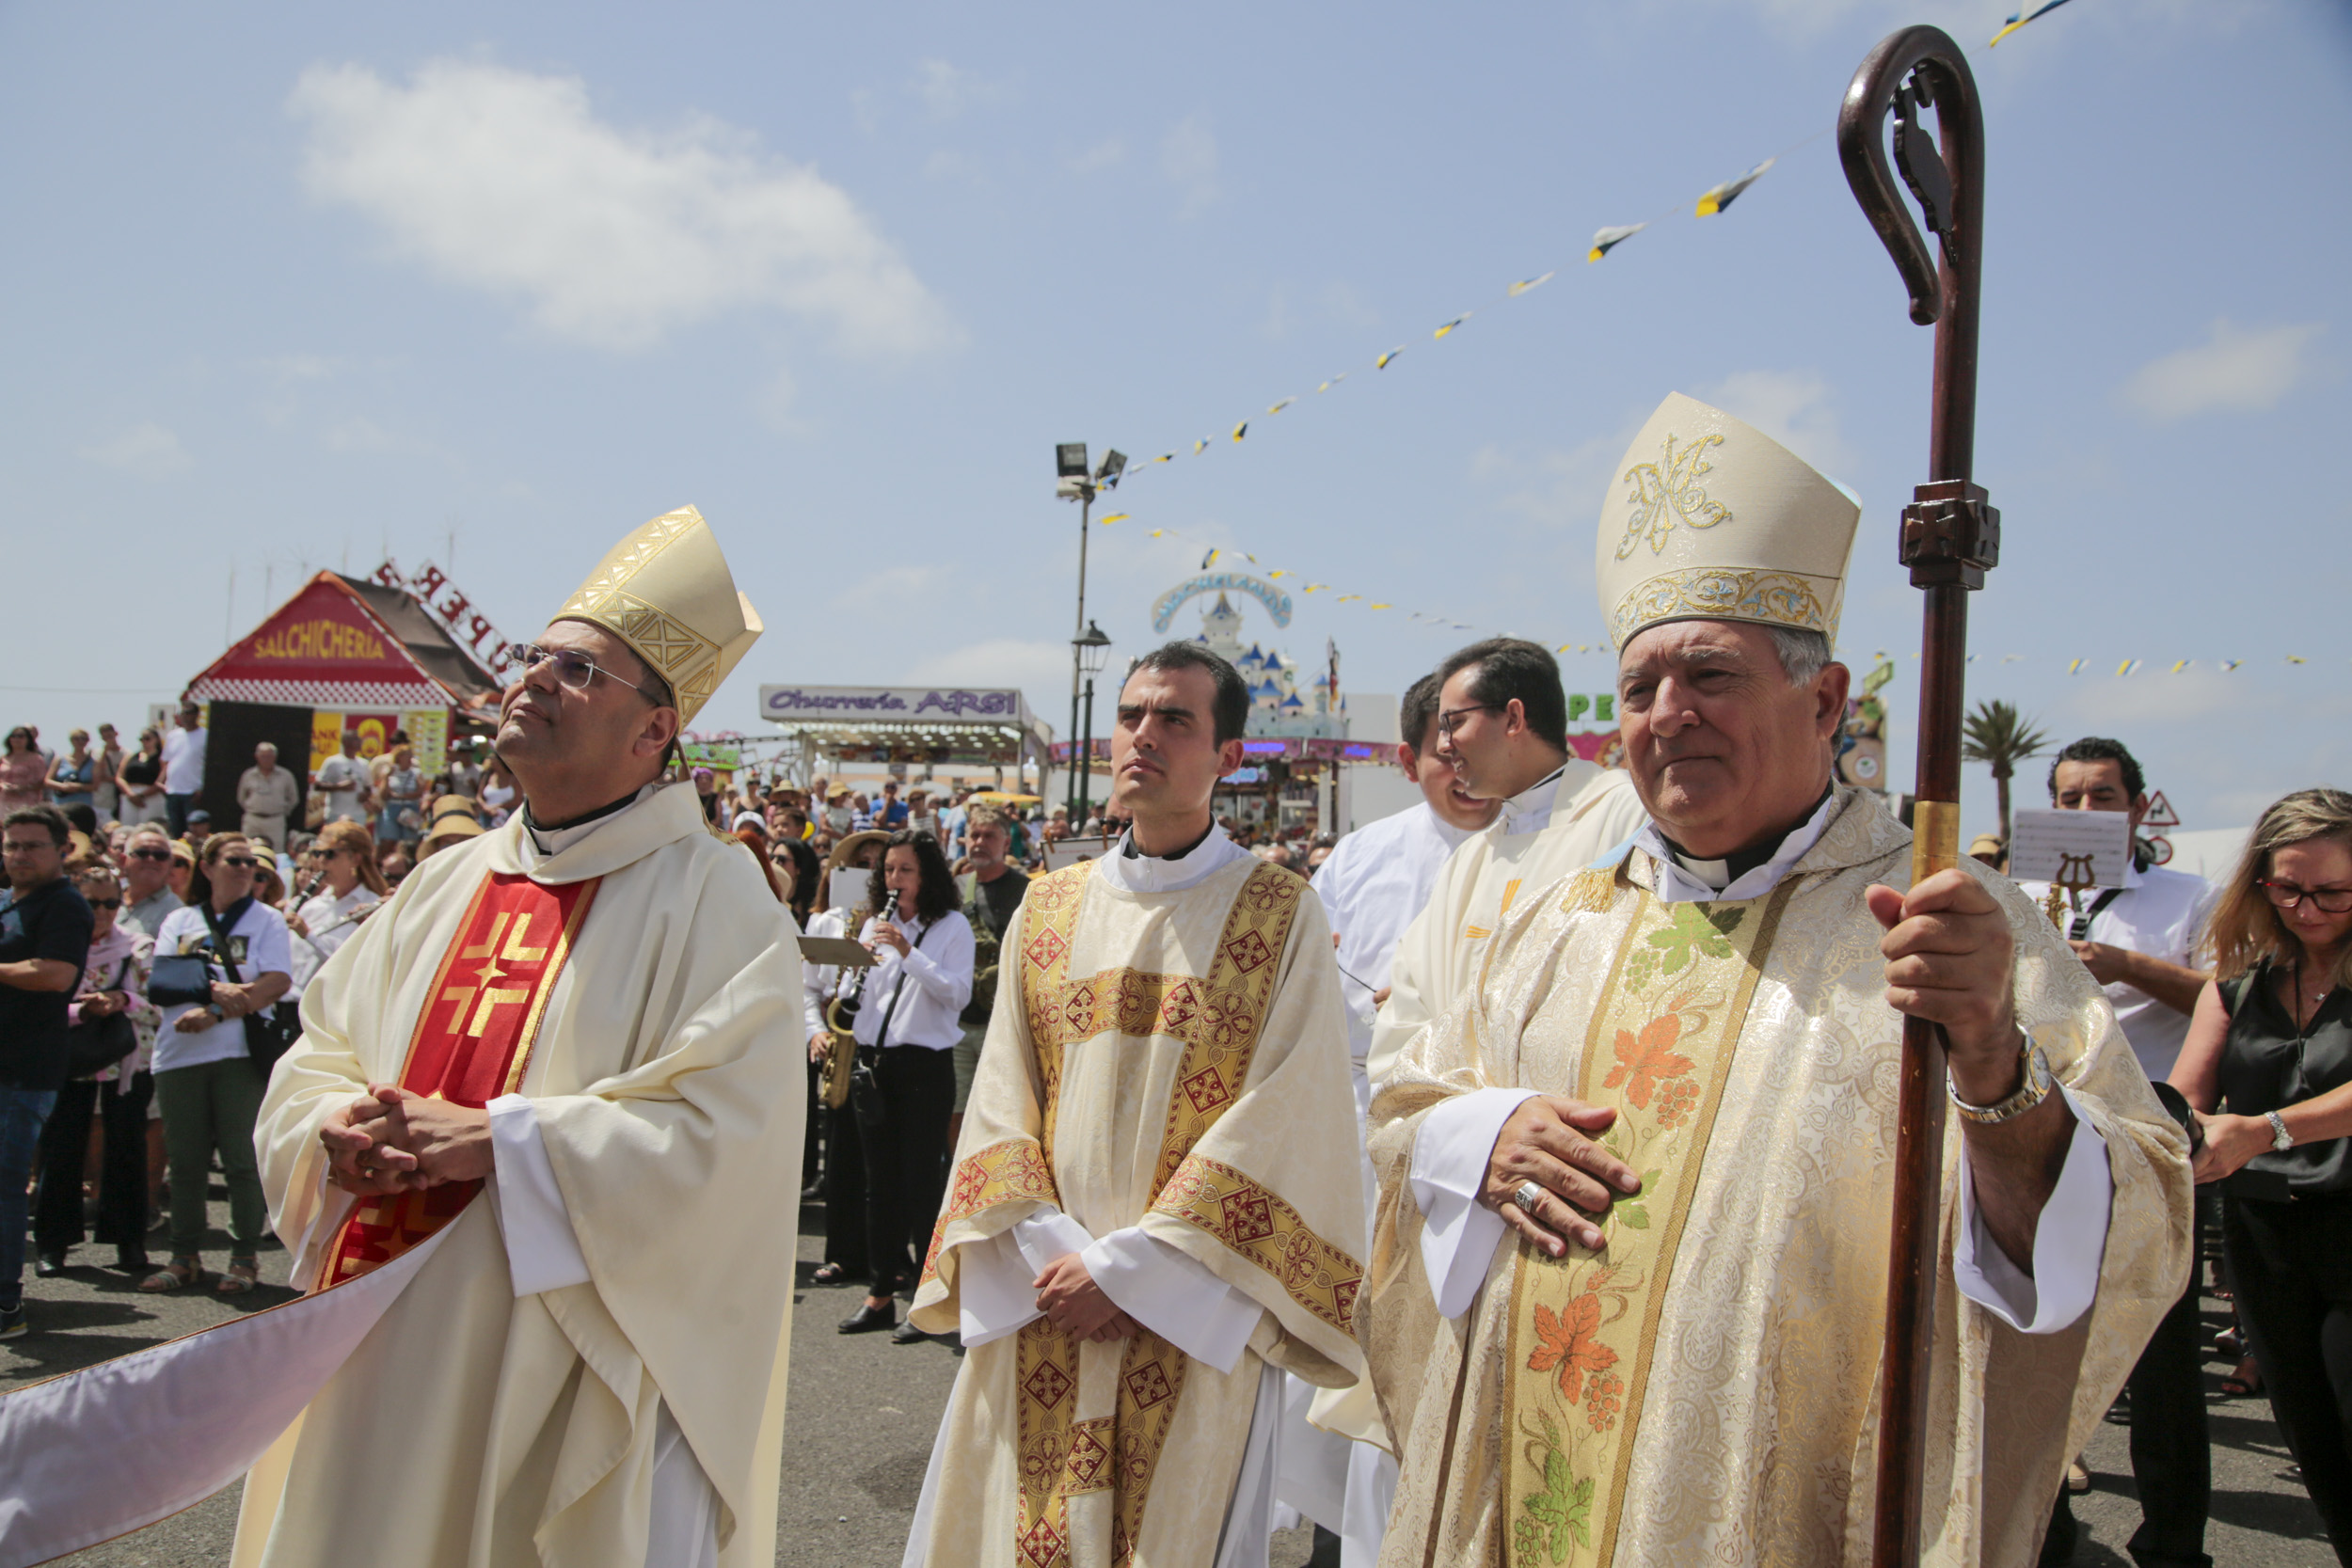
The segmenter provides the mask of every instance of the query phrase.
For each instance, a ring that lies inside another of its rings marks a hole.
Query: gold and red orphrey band
[[[307,1296],[0,1396],[0,1568],[24,1568],[142,1528],[201,1500],[246,1471],[295,1419],[377,1323],[484,1183],[475,1180],[359,1201],[342,1222]],[[598,885],[596,880],[547,888],[517,875],[489,875],[478,889],[443,957],[397,1081],[411,1091],[478,1108],[519,1085],[548,999]]]

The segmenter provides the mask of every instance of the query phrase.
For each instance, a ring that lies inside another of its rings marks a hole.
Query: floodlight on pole
[[[1106,454],[1100,467],[1095,470],[1094,481],[1105,488],[1116,488],[1127,464],[1127,457],[1116,449],[1112,449]]]

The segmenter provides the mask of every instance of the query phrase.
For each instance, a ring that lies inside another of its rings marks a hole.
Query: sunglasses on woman
[[[110,899],[86,897],[86,901],[92,910],[102,910],[119,911],[124,901],[119,897]]]
[[[246,869],[256,869],[260,864],[259,861],[251,857],[242,856],[223,855],[220,863],[226,866]]]

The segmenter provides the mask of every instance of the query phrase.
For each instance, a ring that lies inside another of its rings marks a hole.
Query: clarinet
[[[828,1013],[828,1025],[839,1036],[846,1037],[851,1035],[861,1003],[863,990],[872,966],[856,969],[841,988]],[[877,918],[881,922],[895,922],[898,905],[898,893],[894,889],[887,892],[884,904]]]

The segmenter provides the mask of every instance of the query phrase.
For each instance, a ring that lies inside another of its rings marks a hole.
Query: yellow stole
[[[1565,1257],[1554,1260],[1521,1242],[1509,1315],[1510,1355],[1505,1402],[1505,1497],[1510,1514],[1507,1568],[1606,1568],[1612,1561],[1661,1309],[1723,1091],[1761,969],[1793,881],[1788,879],[1760,902],[1665,904],[1608,870],[1581,873],[1567,896],[1587,911],[1606,911],[1629,896],[1635,904],[1589,1028],[1571,1098],[1617,1110],[1618,1117],[1599,1142],[1641,1176],[1642,1191],[1614,1203],[1599,1253],[1570,1243]]]
[[[1361,1269],[1308,1231],[1288,1205],[1226,1165],[1188,1157],[1194,1146],[1242,1093],[1304,881],[1294,874],[1263,863],[1252,869],[1233,899],[1206,977],[1112,968],[1073,980],[1068,962],[1092,865],[1082,863],[1032,881],[1025,898],[1023,960],[1025,1019],[1041,1082],[1040,1139],[999,1142],[961,1161],[934,1234],[927,1278],[950,1224],[1003,1201],[1059,1201],[1052,1182],[1053,1141],[1063,1055],[1069,1046],[1105,1033],[1171,1037],[1184,1043],[1154,1172],[1154,1207],[1201,1227],[1322,1304],[1315,1309],[1344,1323]],[[1111,1548],[1114,1568],[1132,1564],[1150,1487],[1178,1407],[1189,1358],[1158,1336],[1141,1331],[1125,1342],[1111,1418],[1078,1421],[1079,1343],[1041,1317],[1016,1336],[1015,1395],[1020,1501],[1015,1560],[1030,1568],[1066,1568],[1071,1560],[1067,1499],[1106,1488],[1115,1492]]]

